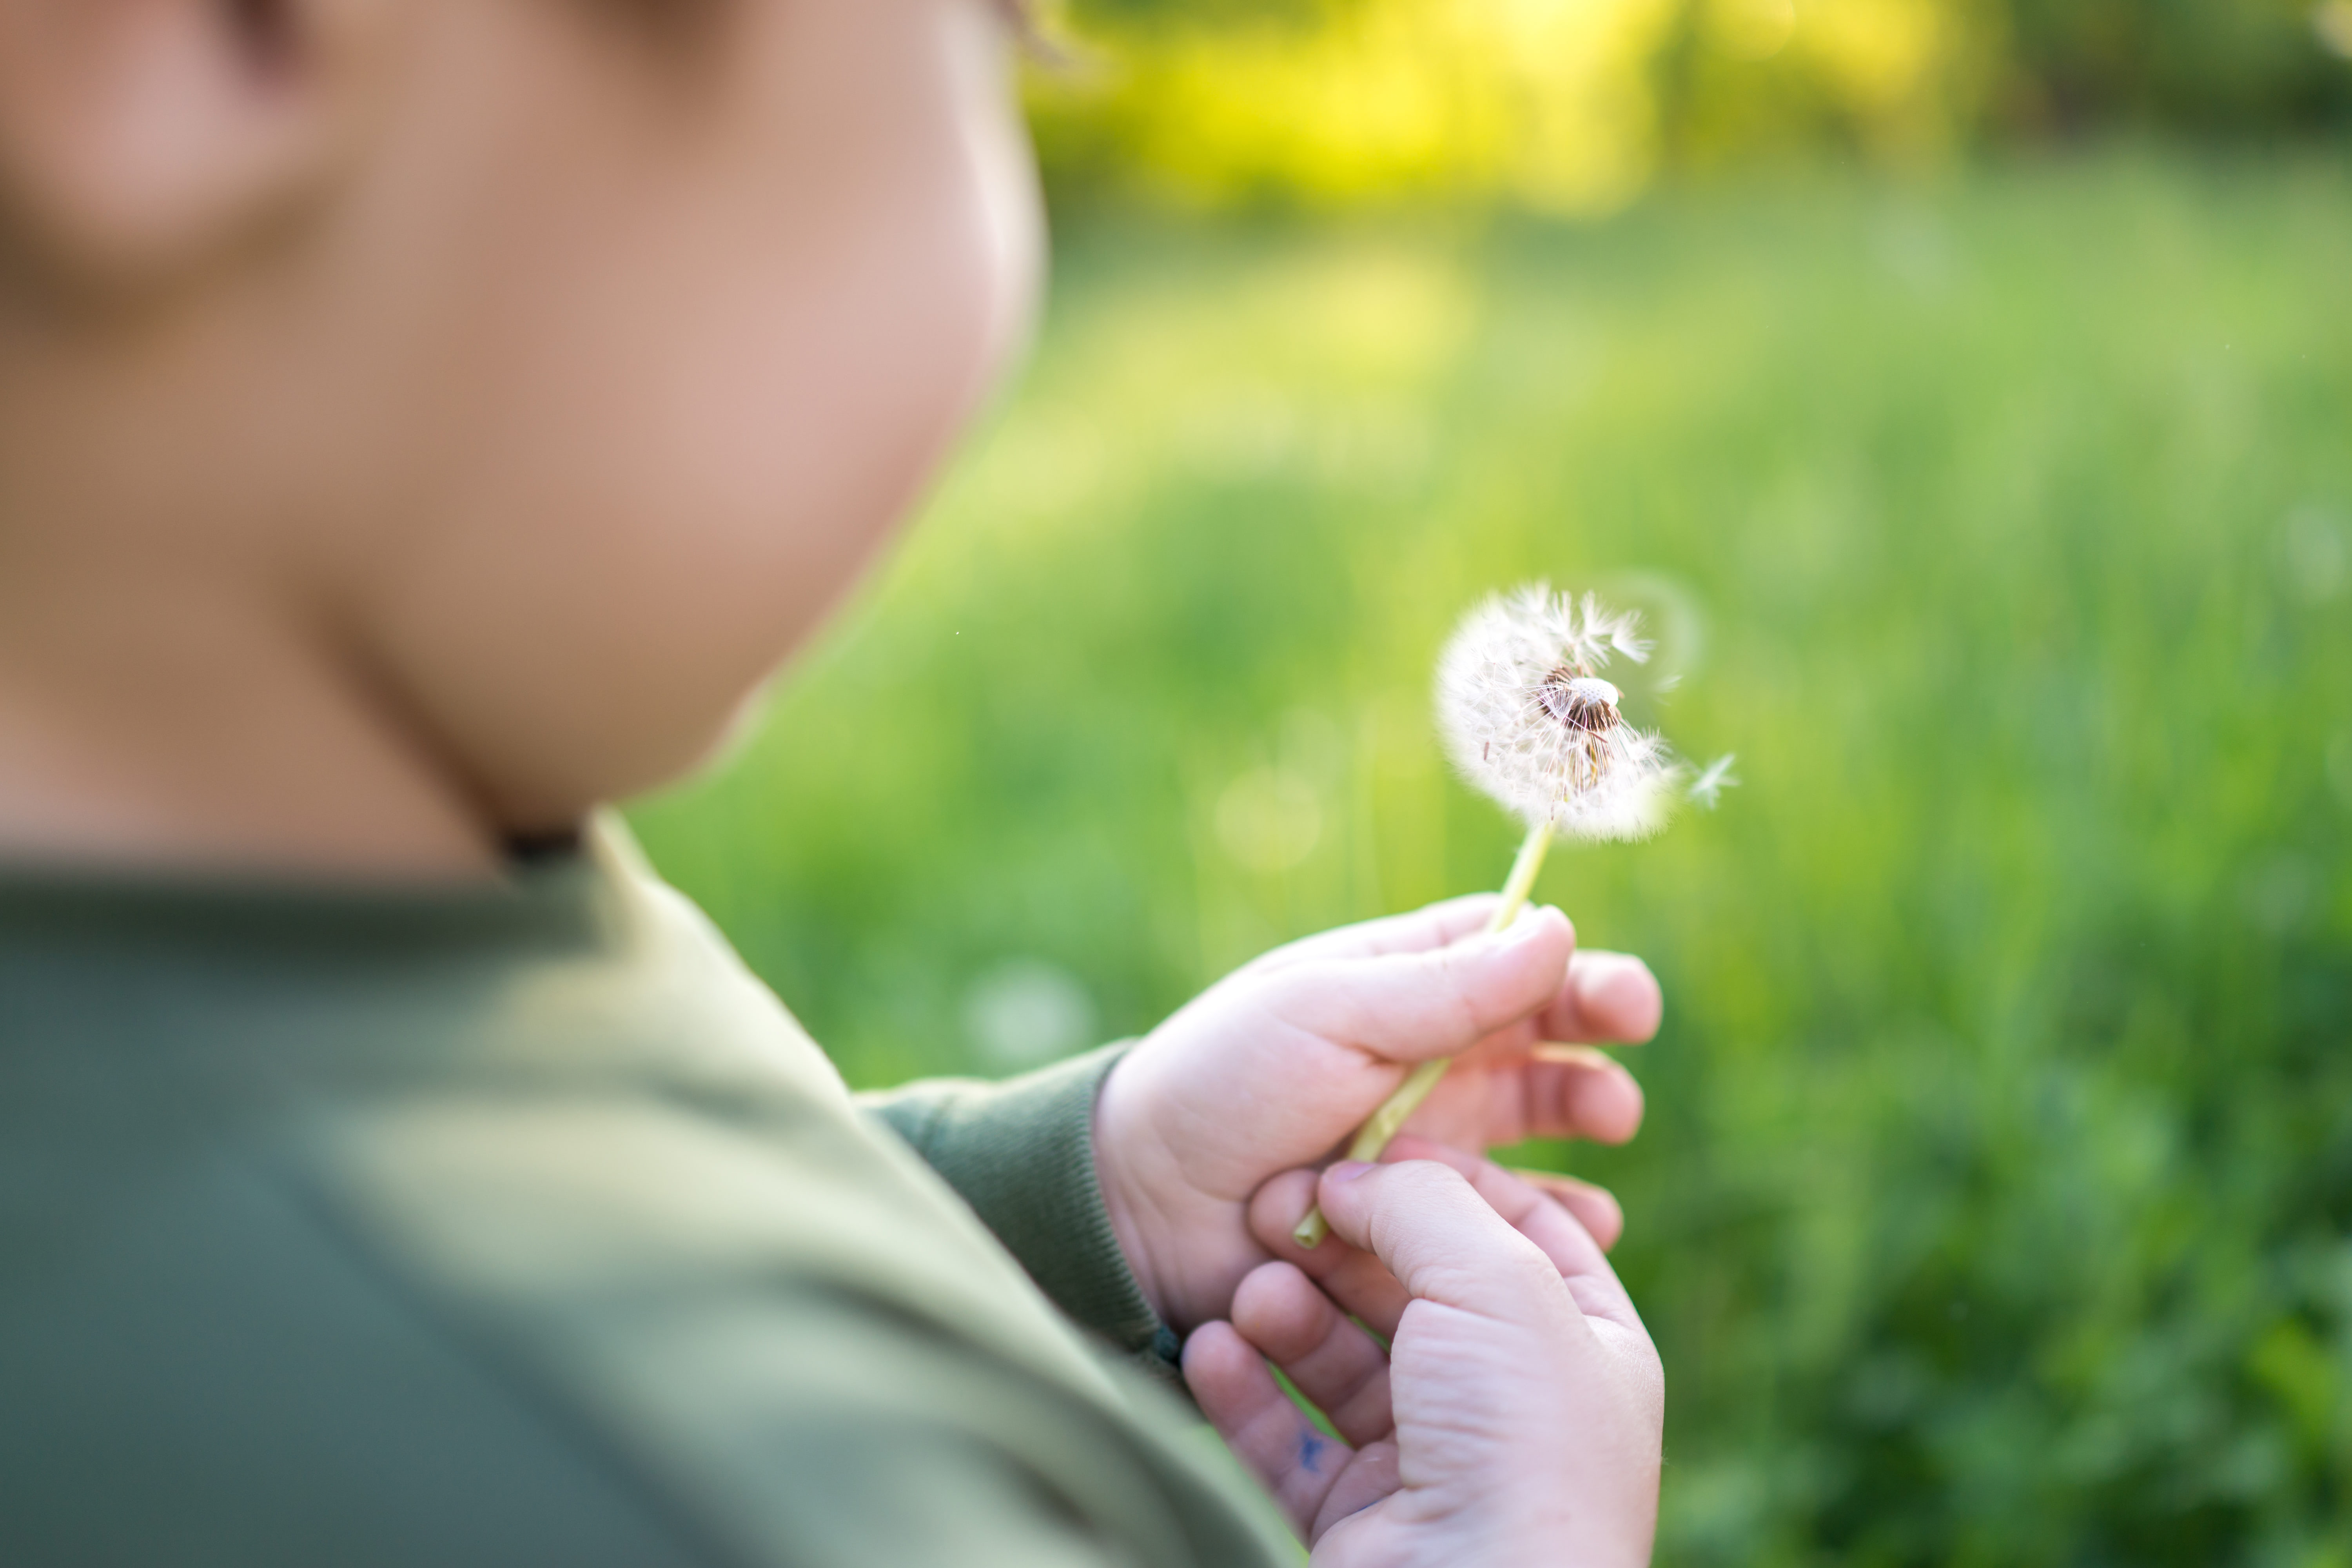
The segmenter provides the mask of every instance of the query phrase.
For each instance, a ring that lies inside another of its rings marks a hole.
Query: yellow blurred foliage
[[[1114,15],[1082,25],[1079,68],[1038,72],[1031,100],[1048,166],[1059,172],[1113,172],[1191,201],[1219,206],[1269,196],[1326,207],[1431,195],[1495,201],[1559,215],[1606,213],[1636,195],[1661,163],[1672,87],[1742,100],[1724,121],[1743,138],[1759,122],[1747,98],[1768,106],[1763,114],[1845,123],[1862,146],[1903,157],[1950,141],[1971,41],[1957,0],[1325,0],[1303,12]]]
[[[1096,81],[1047,79],[1035,97],[1049,159],[1055,133],[1073,119],[1164,185],[1193,198],[1218,203],[1274,190],[1317,204],[1343,205],[1371,196],[1445,192],[1503,196],[1545,210],[1595,211],[1621,204],[1646,180],[1657,153],[1654,102],[1643,71],[1674,15],[1675,0],[1360,0],[1311,26],[1283,21],[1172,26],[1088,42],[1107,58]]]
[[[1960,51],[1948,10],[1933,0],[1810,0],[1797,42],[1824,89],[1863,125],[1887,142],[1915,142],[1948,126],[1948,117],[1922,100],[1933,92],[1939,67],[1953,62]]]

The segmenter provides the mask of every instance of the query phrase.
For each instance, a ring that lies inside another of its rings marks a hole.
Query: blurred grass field
[[[1743,786],[1653,844],[1559,855],[1541,885],[1592,943],[1643,952],[1670,995],[1661,1039],[1631,1058],[1652,1107],[1634,1147],[1552,1152],[1620,1190],[1632,1225],[1619,1258],[1662,1344],[1672,1389],[1663,1563],[2352,1565],[2352,194],[2340,159],[2216,160],[2118,152],[1905,186],[1811,175],[1654,195],[1610,224],[1195,224],[1097,216],[1061,237],[1055,294],[1033,364],[963,457],[905,550],[782,689],[768,727],[713,779],[635,814],[655,860],[713,913],[858,1083],[986,1070],[1144,1028],[1233,963],[1291,935],[1496,883],[1514,847],[1511,826],[1445,774],[1424,712],[1428,665],[1451,620],[1479,593],[1532,577],[1612,589],[1649,607],[1683,685],[1633,711],[1696,758],[1737,751]]]

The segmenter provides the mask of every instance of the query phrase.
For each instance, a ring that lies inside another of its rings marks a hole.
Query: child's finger
[[[1360,1447],[1390,1434],[1393,1428],[1387,1354],[1370,1334],[1341,1312],[1329,1297],[1294,1265],[1276,1261],[1263,1265],[1244,1279],[1234,1296],[1232,1325],[1277,1367],[1350,1445]]]
[[[1495,893],[1479,893],[1450,899],[1410,912],[1381,918],[1311,935],[1266,952],[1244,966],[1241,973],[1264,973],[1310,961],[1374,957],[1439,948],[1476,933],[1485,926],[1500,897]]]
[[[1493,1163],[1418,1139],[1399,1138],[1391,1149],[1400,1158],[1426,1160],[1441,1163],[1466,1178],[1475,1193],[1498,1215],[1541,1249],[1565,1280],[1581,1312],[1638,1329],[1640,1318],[1595,1239],[1565,1206],[1552,1200],[1544,1191]]]
[[[1663,1017],[1663,994],[1656,979],[1644,962],[1633,955],[1601,950],[1579,951],[1558,994],[1537,1019],[1538,1031],[1544,1039],[1570,1042],[1642,1043],[1653,1038]]]
[[[1624,1222],[1622,1206],[1607,1189],[1559,1173],[1500,1166],[1435,1141],[1403,1132],[1392,1140],[1382,1160],[1434,1159],[1461,1172],[1479,1188],[1484,1169],[1496,1169],[1564,1208],[1603,1253],[1613,1247],[1622,1233]],[[1497,1208],[1519,1228],[1527,1228],[1521,1222],[1531,1211],[1524,1203]]]
[[[1337,1237],[1327,1237],[1312,1250],[1299,1247],[1292,1232],[1316,1200],[1318,1173],[1298,1169],[1270,1179],[1253,1197],[1247,1215],[1253,1236],[1267,1251],[1303,1272],[1344,1310],[1384,1338],[1392,1338],[1410,1297],[1378,1258]]]
[[[1336,1236],[1374,1253],[1411,1295],[1488,1320],[1555,1333],[1580,1330],[1589,1342],[1591,1331],[1563,1289],[1563,1269],[1533,1238],[1515,1228],[1460,1172],[1435,1161],[1415,1160],[1389,1164],[1340,1163],[1323,1173],[1318,1197]],[[1575,1229],[1564,1212],[1538,1196],[1561,1226]],[[1584,1237],[1592,1261],[1606,1271],[1597,1248]]]
[[[1612,1250],[1622,1235],[1624,1221],[1622,1208],[1608,1189],[1558,1173],[1505,1166],[1515,1176],[1543,1192],[1568,1210],[1604,1251]]]
[[[1558,910],[1548,907],[1529,910],[1504,932],[1475,937],[1439,949],[1365,958],[1309,961],[1266,975],[1263,1005],[1281,1021],[1307,1033],[1399,1062],[1457,1056],[1496,1030],[1528,1018],[1559,995],[1574,943],[1573,928]]]
[[[1398,1490],[1402,1484],[1399,1447],[1394,1439],[1385,1438],[1360,1447],[1328,1490],[1309,1531],[1309,1542],[1318,1542],[1332,1526]]]
[[[1562,1177],[1511,1174],[1489,1162],[1430,1140],[1400,1133],[1383,1156],[1384,1162],[1433,1159],[1463,1173],[1513,1226],[1528,1233],[1563,1272],[1597,1268],[1607,1276],[1607,1286],[1595,1299],[1614,1305],[1624,1294],[1599,1255],[1603,1235],[1612,1246],[1622,1228],[1622,1210],[1604,1190]],[[1267,1182],[1253,1198],[1248,1215],[1253,1236],[1262,1247],[1310,1279],[1339,1309],[1383,1338],[1392,1338],[1412,1297],[1381,1258],[1334,1236],[1310,1250],[1299,1247],[1291,1232],[1317,1193],[1318,1173],[1303,1170],[1286,1173]],[[1537,1204],[1552,1205],[1554,1183],[1558,1184],[1557,1201],[1575,1236],[1562,1235]]]
[[[1517,1069],[1517,1124],[1508,1129],[1506,1141],[1515,1142],[1526,1137],[1583,1138],[1612,1144],[1628,1142],[1640,1129],[1645,1100],[1637,1081],[1622,1065],[1590,1046],[1538,1044],[1529,1049],[1528,1060]]]
[[[1258,1352],[1229,1323],[1218,1321],[1197,1329],[1183,1346],[1182,1370],[1189,1390],[1229,1448],[1259,1477],[1302,1537],[1316,1524],[1324,1501],[1352,1456],[1347,1447],[1323,1433],[1280,1389]]]

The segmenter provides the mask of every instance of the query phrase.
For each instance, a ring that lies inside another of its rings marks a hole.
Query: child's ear
[[[135,282],[202,260],[310,195],[352,144],[391,53],[404,0],[0,0],[0,235],[81,282]]]

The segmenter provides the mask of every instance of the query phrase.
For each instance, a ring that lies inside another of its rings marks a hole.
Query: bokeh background
[[[1643,605],[1682,684],[1634,706],[1692,755],[1738,752],[1742,787],[1653,844],[1559,855],[1541,886],[1592,942],[1647,954],[1670,993],[1664,1034],[1630,1058],[1652,1103],[1637,1144],[1528,1152],[1615,1185],[1632,1218],[1619,1258],[1663,1347],[1672,1384],[1663,1563],[2352,1565],[2352,0],[1100,0],[1056,18],[1031,95],[1058,224],[1055,286],[1032,362],[952,470],[909,543],[781,689],[765,730],[711,779],[635,813],[655,859],[710,910],[860,1084],[951,1070],[1001,1075],[1150,1025],[1229,966],[1290,936],[1496,883],[1514,847],[1511,826],[1445,774],[1425,711],[1429,663],[1454,616],[1483,591],[1540,576]]]

